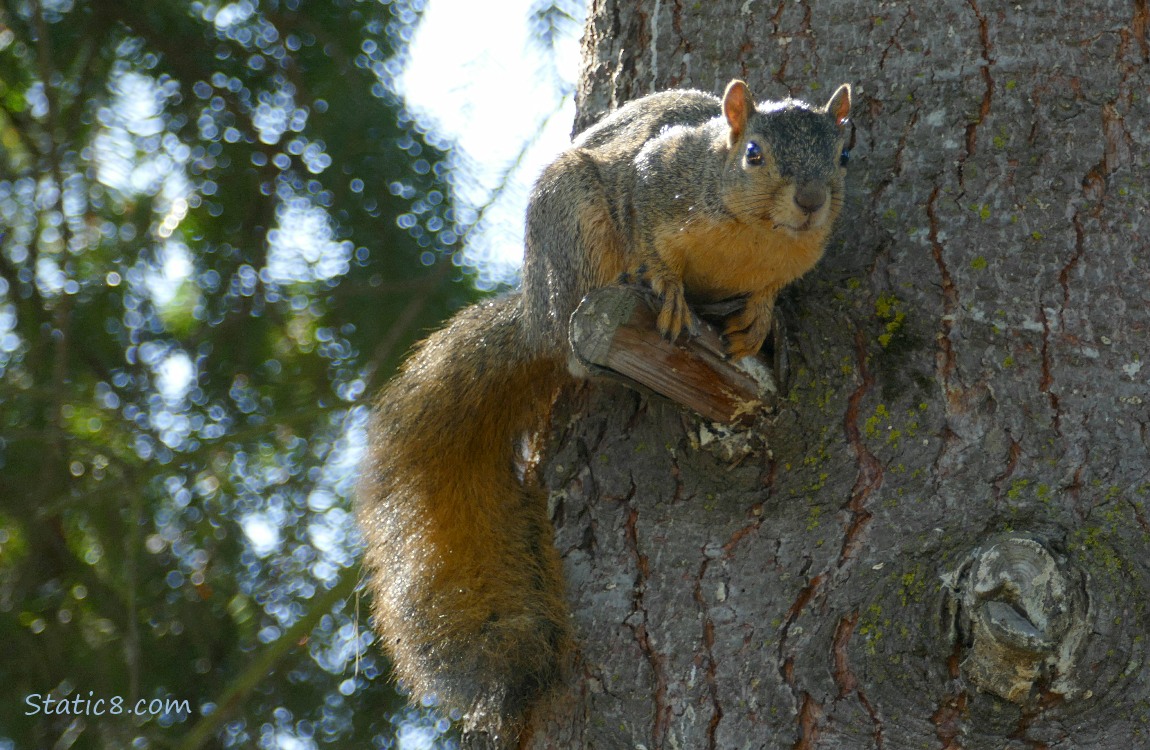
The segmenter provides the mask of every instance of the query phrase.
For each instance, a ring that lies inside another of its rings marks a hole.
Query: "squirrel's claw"
[[[657,320],[657,324],[660,331],[667,340],[672,341],[676,340],[685,327],[691,335],[697,332],[697,323],[687,305],[682,285],[671,285],[662,292],[663,302]]]
[[[687,304],[683,283],[670,274],[653,273],[645,263],[638,268],[638,275],[649,283],[650,287],[662,300],[657,319],[657,326],[661,334],[669,341],[676,340],[685,327],[691,335],[697,333],[698,324]]]
[[[733,360],[757,354],[765,341],[771,329],[773,313],[773,305],[771,301],[757,302],[749,301],[743,311],[731,317],[723,330],[728,353]]]
[[[727,344],[727,353],[733,361],[757,354],[765,341],[765,337],[756,337],[745,331],[725,334],[724,339]]]

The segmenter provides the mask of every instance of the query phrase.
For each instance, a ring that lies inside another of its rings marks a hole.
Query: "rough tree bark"
[[[545,468],[580,648],[569,690],[538,716],[530,748],[1149,748],[1150,680],[1146,680],[1150,546],[1150,270],[1150,11],[1145,0],[1008,4],[953,0],[930,3],[594,0],[586,30],[579,128],[628,99],[665,87],[688,86],[719,92],[730,77],[744,77],[760,98],[823,98],[843,80],[856,86],[849,202],[828,256],[782,300],[790,362],[787,394],[776,413],[758,424],[749,456],[673,405],[610,385],[588,385],[564,401]]]

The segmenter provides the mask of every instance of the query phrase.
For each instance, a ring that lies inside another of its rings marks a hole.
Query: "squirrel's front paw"
[[[662,305],[657,318],[657,324],[660,332],[670,341],[676,340],[685,327],[692,334],[697,333],[697,326],[694,318],[686,302],[684,290],[681,283],[673,284],[658,284],[653,283],[652,287],[662,298]]]
[[[743,311],[729,319],[723,331],[728,353],[733,360],[757,354],[761,348],[771,328],[772,316],[772,304],[748,304]]]

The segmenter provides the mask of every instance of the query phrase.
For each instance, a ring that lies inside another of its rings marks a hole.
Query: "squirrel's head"
[[[847,152],[845,148],[846,129],[851,107],[851,90],[849,84],[840,85],[821,109],[795,99],[755,104],[746,83],[734,79],[727,87],[722,100],[722,111],[728,128],[727,139],[728,153],[724,197],[727,208],[742,220],[749,222],[768,220],[777,228],[797,233],[813,230],[828,231],[841,210]]]

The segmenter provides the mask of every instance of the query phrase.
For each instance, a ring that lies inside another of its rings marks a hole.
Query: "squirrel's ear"
[[[841,126],[846,122],[849,117],[851,108],[851,88],[849,84],[842,84],[836,90],[826,104],[825,109],[833,118],[836,125]]]
[[[726,88],[722,102],[722,110],[730,128],[730,140],[732,144],[741,137],[755,108],[754,102],[746,83],[737,79],[731,81]]]

